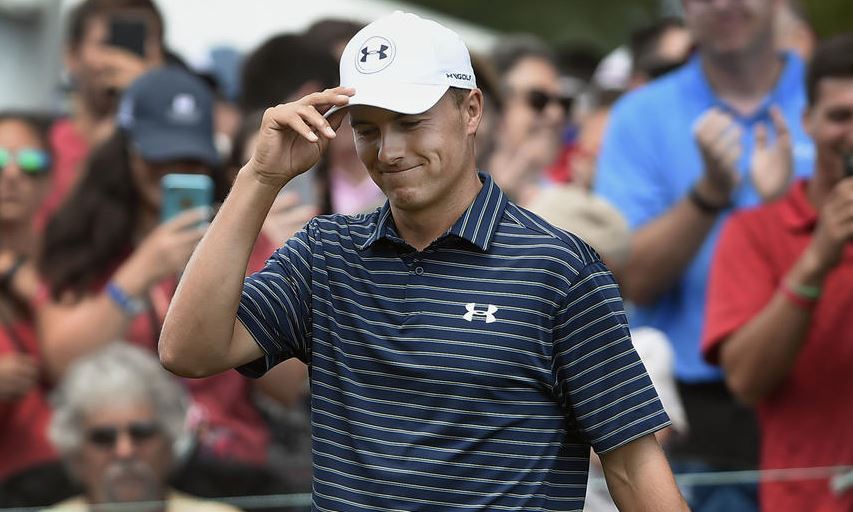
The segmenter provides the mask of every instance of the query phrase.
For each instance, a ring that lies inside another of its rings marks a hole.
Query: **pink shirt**
[[[367,176],[359,183],[353,183],[346,176],[344,171],[332,169],[330,173],[331,200],[334,213],[348,215],[368,212],[384,204],[385,197],[383,193],[375,183]]]
[[[55,122],[50,129],[49,138],[54,158],[51,179],[51,189],[36,217],[35,226],[41,231],[52,213],[56,211],[62,202],[72,189],[78,178],[80,166],[88,155],[90,148],[83,136],[79,134],[70,120],[66,118]]]

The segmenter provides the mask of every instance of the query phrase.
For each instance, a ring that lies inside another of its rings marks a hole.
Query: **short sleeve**
[[[657,161],[656,152],[661,150],[659,142],[660,131],[649,125],[649,117],[642,114],[642,97],[637,97],[635,93],[629,93],[616,104],[609,118],[598,160],[594,187],[595,193],[617,207],[627,220],[631,230],[635,230],[666,212],[670,208],[665,187],[668,182],[657,178]]]
[[[751,231],[743,215],[736,214],[727,221],[722,230],[712,262],[709,279],[704,330],[702,340],[702,352],[705,359],[712,364],[719,364],[719,351],[722,344],[730,335],[742,327],[753,318],[769,303],[777,288],[777,279],[768,264],[769,258],[763,251],[764,244]]]
[[[296,234],[281,248],[275,251],[262,269],[245,279],[237,317],[253,337],[264,353],[264,357],[238,368],[239,372],[250,377],[260,377],[279,362],[295,356],[307,364],[310,360],[311,319],[312,251],[313,242],[308,232],[312,229],[310,224]]]
[[[557,316],[554,333],[553,369],[557,398],[578,430],[598,453],[607,452],[642,436],[661,429],[670,423],[644,366],[633,346],[618,287],[609,270],[599,261],[585,266],[570,290],[566,304]]]

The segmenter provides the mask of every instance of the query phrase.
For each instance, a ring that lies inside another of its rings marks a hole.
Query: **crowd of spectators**
[[[853,32],[819,42],[795,0],[682,1],[683,17],[662,19],[639,29],[587,76],[538,38],[527,34],[502,37],[491,52],[472,56],[477,82],[485,97],[485,116],[477,134],[477,162],[513,201],[589,242],[613,271],[629,304],[633,338],[673,424],[658,434],[676,473],[853,466],[853,446],[846,425],[853,421],[853,332],[845,321],[853,299]],[[57,113],[28,104],[4,105],[0,114],[0,507],[56,505],[50,510],[87,510],[88,504],[163,500],[173,510],[234,510],[209,498],[311,492],[308,367],[298,360],[287,360],[256,381],[232,371],[201,379],[176,378],[155,362],[160,328],[187,261],[239,171],[252,155],[264,109],[338,84],[338,61],[346,43],[363,25],[349,20],[323,19],[303,32],[275,35],[218,74],[190,67],[164,41],[164,19],[153,0],[83,0],[68,13],[62,53],[71,88],[63,93],[67,111]],[[386,200],[357,156],[350,125],[344,121],[327,154],[312,170],[285,186],[268,215],[245,273],[258,271],[270,255],[316,214],[372,212]],[[806,480],[784,478],[682,488],[693,511],[851,511],[853,491],[833,490],[827,474]],[[165,218],[163,178],[175,173],[209,177],[212,203]],[[146,27],[140,52],[116,45],[111,34],[117,20],[129,20]],[[604,487],[589,487],[586,511],[615,510]],[[589,474],[601,474],[594,459]]]

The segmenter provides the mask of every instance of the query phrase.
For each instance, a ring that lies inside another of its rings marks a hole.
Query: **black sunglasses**
[[[544,111],[547,106],[552,103],[556,103],[563,111],[565,115],[570,112],[574,102],[574,99],[570,97],[550,94],[542,90],[537,89],[533,89],[525,92],[525,98],[529,106],[538,113]]]
[[[121,432],[126,432],[134,443],[140,443],[148,440],[160,433],[161,429],[158,423],[154,422],[133,422],[125,427],[111,426],[100,426],[89,429],[87,433],[87,439],[94,445],[105,448],[111,448],[115,446]]]

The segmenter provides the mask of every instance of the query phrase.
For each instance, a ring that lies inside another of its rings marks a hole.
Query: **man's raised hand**
[[[308,95],[296,101],[268,108],[264,114],[255,151],[247,166],[262,183],[280,188],[293,178],[314,166],[328,146],[345,115],[345,111],[337,111],[327,118],[322,115],[334,106],[345,106],[355,92],[353,88],[337,87]]]

